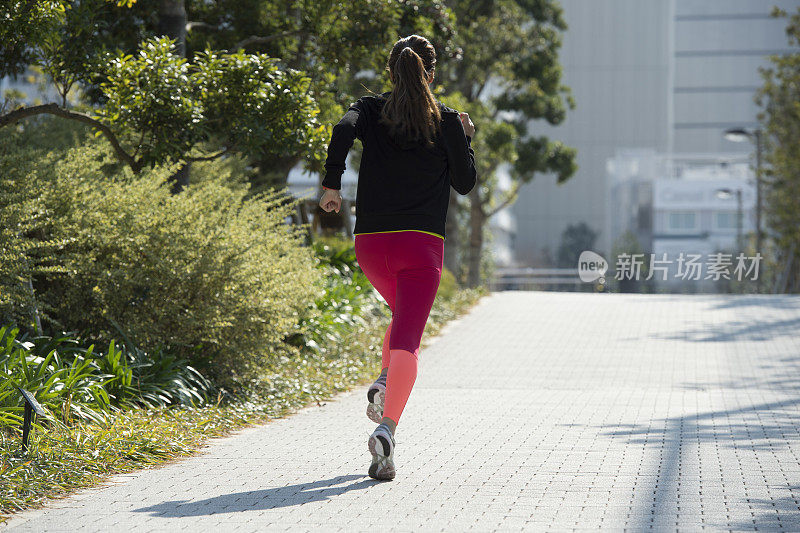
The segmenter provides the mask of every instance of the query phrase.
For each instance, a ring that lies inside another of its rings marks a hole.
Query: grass
[[[0,428],[0,523],[6,520],[10,514],[41,505],[51,498],[68,495],[78,489],[96,484],[109,476],[163,463],[196,453],[207,439],[226,435],[235,430],[283,417],[314,402],[320,403],[341,392],[372,381],[380,370],[380,349],[389,315],[371,318],[364,327],[356,328],[343,343],[321,356],[282,360],[266,374],[263,396],[255,401],[195,408],[183,407],[123,410],[109,413],[102,423],[79,422],[68,426],[54,419],[34,427],[28,454],[21,454],[20,435],[16,429]],[[441,330],[442,325],[465,312],[484,294],[483,290],[449,290],[447,298],[437,298],[425,331],[423,345]]]

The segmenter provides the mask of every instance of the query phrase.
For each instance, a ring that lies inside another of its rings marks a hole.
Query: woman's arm
[[[474,158],[474,152],[471,146],[471,137],[466,135],[463,123],[458,113],[447,113],[443,118],[443,134],[448,160],[448,168],[451,184],[458,193],[465,195],[469,193],[475,185],[477,179],[477,175]]]
[[[330,189],[341,189],[341,177],[346,167],[346,159],[355,138],[363,139],[363,134],[365,119],[364,108],[361,98],[350,106],[348,110],[341,119],[333,128],[331,140],[328,148],[325,166],[326,173],[322,183],[323,187]]]

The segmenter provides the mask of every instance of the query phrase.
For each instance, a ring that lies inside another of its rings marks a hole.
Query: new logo
[[[598,280],[603,284],[605,281],[604,277],[608,267],[608,263],[602,256],[592,251],[582,251],[579,257],[578,264],[578,273],[581,281],[589,283]]]

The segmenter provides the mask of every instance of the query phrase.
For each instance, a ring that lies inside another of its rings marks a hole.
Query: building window
[[[677,231],[684,232],[698,229],[697,228],[697,217],[695,212],[670,212],[668,215],[668,229],[671,231]]]
[[[714,219],[715,229],[722,230],[733,230],[737,229],[737,212],[715,212]]]

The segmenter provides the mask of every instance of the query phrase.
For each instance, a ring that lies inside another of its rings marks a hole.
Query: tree
[[[469,112],[476,126],[475,149],[478,161],[478,183],[469,195],[470,211],[468,254],[468,285],[473,286],[480,284],[480,266],[484,229],[489,218],[515,201],[521,185],[532,180],[536,173],[551,172],[556,174],[559,183],[566,181],[576,172],[575,150],[544,136],[534,136],[529,133],[529,122],[541,119],[554,126],[564,120],[567,108],[575,107],[569,89],[561,83],[561,69],[558,59],[562,31],[567,30],[559,3],[554,0],[496,0],[477,2],[470,0],[453,0],[448,3],[456,15],[458,41],[463,46],[463,60],[444,64],[442,79],[450,92],[455,91],[462,96],[464,103],[460,110]],[[510,164],[511,189],[499,192],[497,185],[497,171],[505,163]]]
[[[107,46],[132,54],[142,40],[163,34],[180,40],[182,27],[187,59],[192,63],[195,54],[210,49],[221,53],[242,50],[249,53],[261,53],[277,59],[280,69],[295,69],[306,73],[310,80],[308,92],[318,104],[320,124],[335,125],[349,104],[364,93],[363,83],[375,91],[384,90],[388,80],[383,74],[389,45],[401,35],[418,32],[429,36],[443,55],[458,55],[452,41],[454,21],[451,12],[438,0],[372,0],[368,2],[351,2],[342,0],[218,0],[211,2],[196,0],[138,0],[132,8],[123,12],[106,10],[100,16],[102,37]],[[269,153],[253,158],[255,171],[251,180],[255,188],[285,185],[289,170],[305,159],[307,169],[320,173],[323,161],[318,157],[310,159],[308,153],[300,151],[279,156]]]
[[[257,157],[302,153],[317,164],[328,133],[317,118],[319,111],[310,91],[310,80],[302,71],[278,67],[278,60],[264,54],[220,53],[209,50],[195,53],[191,63],[176,52],[171,39],[155,38],[144,41],[135,55],[103,50],[98,13],[115,7],[102,0],[89,0],[72,4],[32,0],[25,5],[16,2],[6,20],[17,21],[27,5],[33,4],[32,11],[44,13],[49,9],[52,17],[41,16],[36,27],[21,26],[25,33],[18,35],[5,23],[0,26],[0,34],[12,37],[17,49],[0,68],[4,72],[19,73],[24,61],[33,61],[42,67],[59,91],[62,101],[13,109],[0,116],[0,129],[33,116],[48,114],[86,123],[108,139],[118,158],[135,172],[171,161],[211,160],[233,151]],[[99,81],[102,106],[82,111],[70,108],[66,95],[76,83],[90,84]]]
[[[609,267],[614,266],[614,271],[613,276],[617,284],[618,291],[625,293],[645,292],[645,288],[653,283],[647,283],[647,278],[649,274],[649,263],[643,259],[648,256],[635,233],[629,230],[620,235],[613,244]],[[626,257],[629,265],[635,264],[637,257],[640,266],[631,270],[635,275],[631,276],[616,272],[617,268],[624,267]],[[621,279],[616,279],[619,274]]]
[[[23,72],[28,65],[37,61],[37,50],[29,44],[37,41],[41,43],[47,35],[58,25],[64,14],[65,7],[63,0],[52,0],[32,1],[12,0],[0,8],[0,60],[0,79],[9,76],[15,76]]]
[[[578,264],[580,254],[584,251],[593,249],[598,233],[594,231],[584,222],[568,226],[562,234],[561,241],[557,254],[557,263],[560,268],[575,268]]]
[[[800,291],[800,205],[797,200],[800,195],[800,89],[800,49],[793,53],[770,56],[771,67],[761,69],[764,84],[756,95],[756,102],[762,109],[759,118],[762,125],[766,171],[762,177],[766,186],[766,215],[771,235],[782,255],[781,263],[775,265],[779,282],[779,290]],[[800,48],[800,8],[790,16],[785,11],[775,8],[772,16],[788,19],[786,32],[790,46]]]

